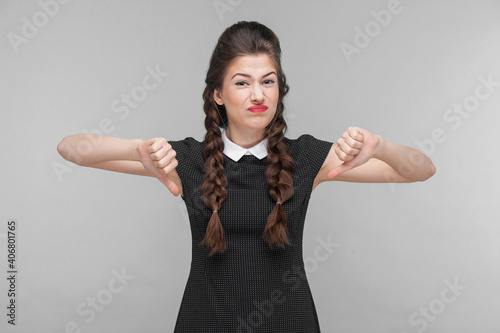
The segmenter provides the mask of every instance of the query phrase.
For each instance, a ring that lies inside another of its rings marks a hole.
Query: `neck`
[[[254,146],[260,142],[265,138],[265,130],[259,131],[244,131],[246,132],[232,130],[228,127],[226,130],[226,133],[229,140],[243,148],[250,148]]]

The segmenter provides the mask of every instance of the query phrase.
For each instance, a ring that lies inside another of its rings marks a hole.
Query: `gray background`
[[[348,126],[357,126],[396,142],[423,150],[437,166],[437,172],[429,181],[409,184],[368,184],[333,182],[322,184],[313,193],[306,221],[304,251],[309,280],[323,332],[454,332],[500,332],[499,314],[500,246],[498,157],[500,89],[498,85],[465,115],[446,120],[454,104],[473,103],[477,88],[484,95],[489,91],[481,85],[480,77],[500,82],[500,1],[458,1],[402,0],[385,28],[376,22],[372,13],[387,9],[392,1],[227,1],[75,1],[55,7],[51,1],[0,1],[0,106],[0,137],[2,144],[0,185],[0,269],[6,273],[6,229],[9,218],[18,220],[19,267],[17,326],[7,325],[6,309],[1,311],[1,332],[66,332],[129,332],[172,332],[190,267],[190,230],[181,198],[173,196],[157,179],[75,166],[61,158],[55,149],[63,136],[92,131],[107,121],[107,135],[130,139],[160,137],[175,141],[191,135],[201,141],[204,134],[201,96],[210,53],[223,30],[239,20],[256,20],[269,26],[280,38],[283,51],[283,67],[292,88],[285,101],[290,138],[309,133],[320,139],[335,141]],[[122,94],[140,93],[143,78],[157,66],[169,75],[128,113],[115,112]],[[341,43],[355,45],[356,27],[372,29],[370,42],[349,58],[341,52]],[[11,41],[13,34],[23,37],[23,26],[36,21],[40,28],[16,48]],[[123,271],[132,278],[119,290],[113,271]],[[3,310],[7,304],[7,281],[1,278],[0,303]],[[101,306],[92,319],[86,301],[94,297]],[[422,149],[418,145],[440,129],[442,134]],[[52,3],[47,15],[40,3]],[[329,253],[321,244],[333,242]],[[448,284],[461,286],[454,294]]]

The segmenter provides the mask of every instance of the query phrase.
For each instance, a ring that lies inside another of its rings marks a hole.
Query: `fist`
[[[335,152],[340,160],[344,162],[344,163],[331,170],[327,176],[328,179],[332,179],[342,173],[365,163],[374,156],[379,145],[380,140],[379,136],[374,135],[369,132],[368,131],[358,127],[349,127],[337,141],[337,145],[335,149]]]
[[[178,187],[169,176],[174,171],[178,164],[175,151],[165,138],[153,138],[139,144],[137,148],[140,158],[140,160],[146,170],[161,181],[175,196],[179,195],[180,191]]]

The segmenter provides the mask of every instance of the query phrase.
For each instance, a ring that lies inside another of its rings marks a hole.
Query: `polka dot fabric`
[[[322,165],[333,143],[316,139],[310,135],[303,135],[296,139],[284,139],[295,162],[294,185],[294,196],[283,204],[287,217],[287,224],[291,245],[287,245],[285,249],[277,247],[271,249],[262,236],[269,215],[275,205],[267,190],[265,175],[267,164],[266,158],[260,159],[252,155],[244,155],[237,163],[224,155],[224,166],[228,180],[228,196],[219,214],[225,233],[227,250],[209,257],[209,249],[203,245],[199,245],[203,238],[212,212],[203,202],[199,188],[203,181],[203,160],[202,153],[204,144],[191,137],[178,141],[169,141],[175,151],[179,163],[176,169],[182,182],[184,200],[189,216],[192,239],[192,258],[191,267],[175,326],[174,333],[319,333],[320,327],[315,306],[305,272],[302,251],[302,240],[305,218],[314,180]]]

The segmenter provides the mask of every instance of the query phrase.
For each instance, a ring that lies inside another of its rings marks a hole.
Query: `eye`
[[[266,80],[265,79],[264,84],[272,84],[276,81],[272,80],[268,79],[270,80]]]
[[[239,86],[243,86],[247,84],[247,82],[243,81],[238,81],[240,82],[236,82],[235,85]]]

